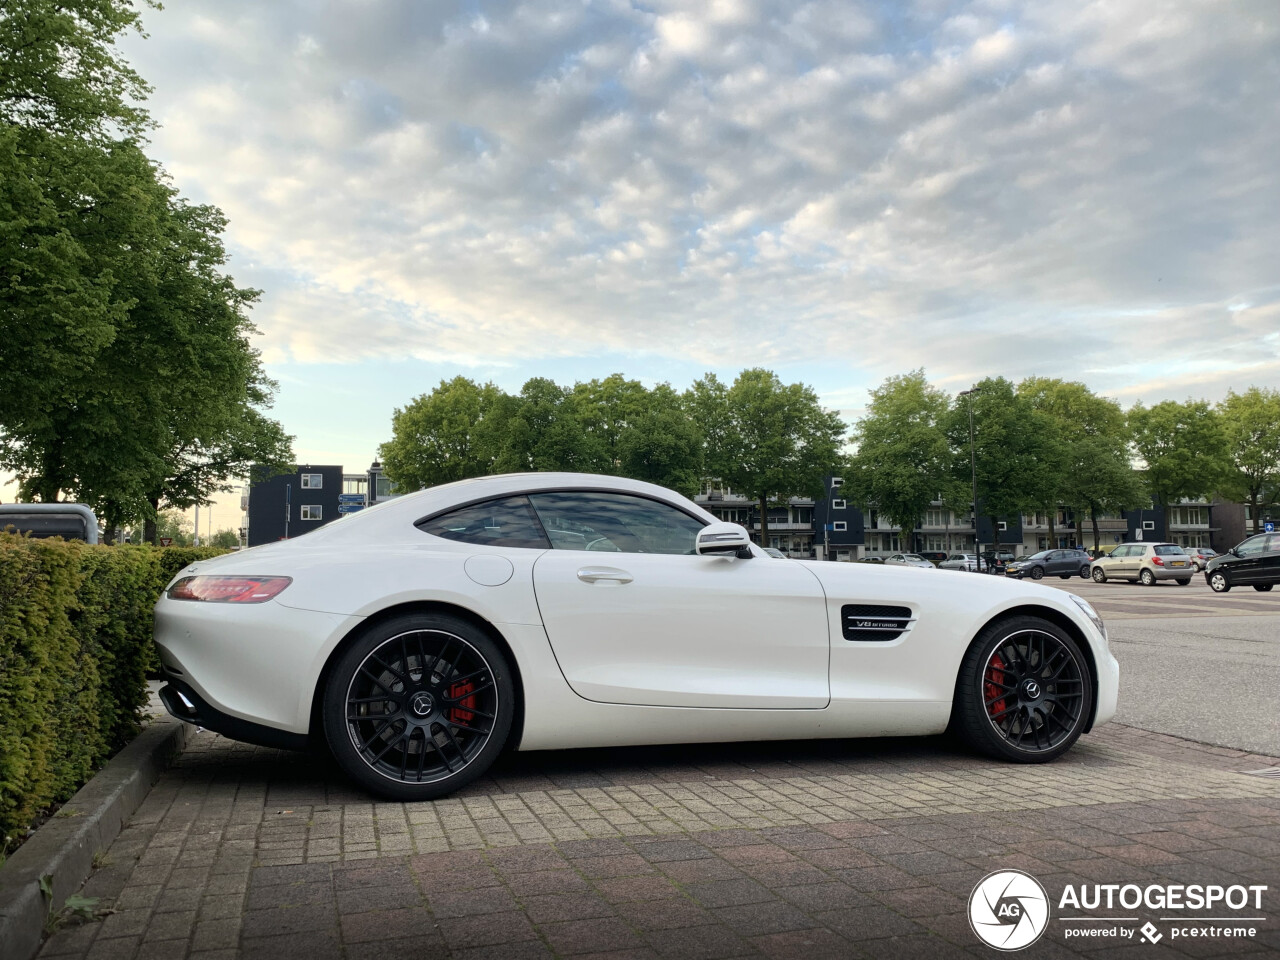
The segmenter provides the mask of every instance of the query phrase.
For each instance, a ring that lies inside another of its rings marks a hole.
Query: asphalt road
[[[1191,585],[1162,584],[1149,588],[1119,583],[1097,584],[1080,580],[1046,580],[1042,583],[1067,589],[1093,602],[1107,622],[1113,651],[1121,666],[1121,688],[1117,721],[1141,728],[1233,748],[1280,756],[1280,589],[1268,593],[1236,588],[1226,595],[1215,595],[1198,576]]]

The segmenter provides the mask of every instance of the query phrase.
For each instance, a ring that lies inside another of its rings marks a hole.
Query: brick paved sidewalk
[[[1068,882],[1269,884],[1268,918],[1252,941],[1135,945],[1135,941],[1066,939],[1061,920],[1026,956],[1273,954],[1280,952],[1280,781],[1242,773],[1278,762],[1110,724],[1053,765],[1018,767],[965,756],[938,740],[881,740],[657,748],[516,755],[460,796],[429,804],[373,804],[322,759],[243,746],[205,732],[157,786],[82,891],[113,911],[103,919],[64,927],[48,940],[41,956],[107,958],[360,957],[915,957],[988,956],[968,926],[966,902],[977,881],[996,868],[1026,869],[1054,896]]]

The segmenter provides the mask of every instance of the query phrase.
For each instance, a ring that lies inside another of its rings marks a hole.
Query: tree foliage
[[[1134,451],[1144,463],[1143,479],[1152,503],[1162,507],[1185,498],[1198,498],[1211,494],[1224,478],[1224,466],[1228,458],[1227,440],[1218,414],[1205,400],[1189,400],[1185,402],[1165,401],[1148,408],[1140,403],[1129,409],[1128,418]]]
[[[1261,531],[1261,504],[1274,500],[1280,490],[1280,391],[1251,386],[1241,394],[1231,391],[1216,408],[1224,433],[1228,463],[1222,483],[1222,492],[1229,498],[1251,504],[1253,533]]]
[[[707,472],[725,481],[736,491],[760,503],[762,546],[768,543],[768,504],[794,496],[821,497],[826,493],[822,478],[838,464],[845,425],[834,412],[824,410],[811,387],[798,383],[786,385],[771,371],[757,368],[742,371],[728,389],[710,374],[694,385],[689,396],[690,408],[705,416],[715,433],[707,446]]]
[[[951,480],[951,450],[945,428],[950,402],[945,392],[929,384],[922,369],[888,379],[872,392],[866,414],[855,424],[851,435],[858,449],[851,460],[844,491],[862,507],[875,507],[879,513],[906,532],[915,530],[928,507]]]
[[[224,273],[227,258],[221,238],[227,222],[215,207],[187,204],[143,151],[140,138],[150,121],[138,101],[147,89],[140,77],[117,56],[111,44],[122,31],[138,27],[138,9],[126,0],[17,0],[0,11],[0,275],[7,279],[0,287],[0,466],[16,473],[23,497],[49,501],[68,494],[93,505],[111,526],[142,517],[153,521],[161,505],[183,507],[205,502],[256,461],[280,468],[291,460],[290,439],[264,412],[277,388],[261,368],[247,311],[259,294],[239,287]]]

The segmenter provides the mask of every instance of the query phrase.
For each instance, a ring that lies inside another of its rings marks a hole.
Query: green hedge
[[[69,798],[109,757],[136,734],[147,698],[146,677],[156,667],[152,635],[152,607],[166,584],[184,565],[225,551],[206,548],[154,548],[147,546],[94,546],[57,539],[33,539],[0,532],[0,841],[32,822],[42,809]]]

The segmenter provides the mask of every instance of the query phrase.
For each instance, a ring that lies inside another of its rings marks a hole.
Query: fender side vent
[[[845,604],[841,610],[842,628],[844,639],[852,641],[865,641],[882,642],[895,640],[908,630],[915,619],[910,608],[902,606],[863,604]]]

